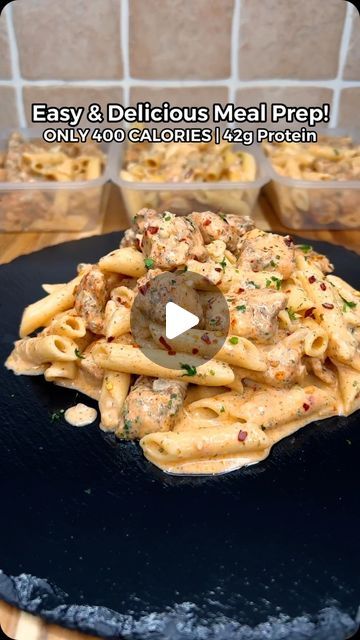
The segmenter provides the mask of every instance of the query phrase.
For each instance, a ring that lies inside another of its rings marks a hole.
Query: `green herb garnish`
[[[180,368],[186,371],[187,372],[182,375],[192,377],[196,375],[197,375],[197,370],[195,366],[192,366],[188,364],[184,364],[180,363]]]
[[[348,309],[355,309],[357,305],[357,303],[350,301],[346,300],[343,296],[339,296],[342,298],[344,304],[343,305],[343,312],[347,312]]]
[[[286,308],[287,312],[291,321],[295,321],[297,316],[296,317],[296,313],[290,308]]]
[[[313,247],[311,245],[307,245],[303,244],[305,245],[299,245],[298,249],[299,248],[304,254],[307,254],[313,250]]]
[[[235,345],[239,343],[238,337],[234,336],[232,336],[229,340],[230,343]]]
[[[50,417],[51,423],[53,423],[59,421],[63,416],[65,412],[65,410],[63,409],[58,409],[52,413]]]
[[[151,258],[145,258],[144,260],[144,264],[147,269],[151,269],[154,265],[154,260]]]
[[[81,359],[85,359],[85,357],[81,351],[77,348],[75,350],[75,354],[77,358]]]
[[[225,271],[226,265],[227,267],[227,261],[226,263],[225,256],[222,261],[219,263],[224,271]]]
[[[243,304],[243,305],[236,306],[236,310],[242,312],[243,314],[246,310],[246,305]]]
[[[170,215],[166,215],[164,218],[165,221],[170,221],[171,220],[171,216]]]
[[[276,289],[279,291],[282,283],[282,280],[274,276],[272,276],[271,279],[267,279],[266,282],[266,287],[268,288],[275,284]]]
[[[249,281],[249,279],[246,283],[247,285],[251,285],[252,287],[256,289],[260,289],[260,286],[253,281]]]
[[[225,408],[223,404],[220,409],[220,413],[221,413],[225,412]]]

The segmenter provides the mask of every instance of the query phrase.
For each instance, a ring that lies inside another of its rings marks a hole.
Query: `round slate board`
[[[313,424],[275,446],[269,458],[256,466],[219,477],[185,478],[164,475],[146,461],[135,443],[117,443],[94,425],[83,429],[73,428],[62,421],[50,423],[51,412],[74,404],[75,393],[45,383],[42,378],[16,377],[1,367],[0,483],[1,491],[0,562],[0,598],[62,625],[108,637],[168,640],[244,639],[341,640],[356,632],[360,599],[360,525],[359,486],[360,428],[359,413],[347,418],[335,418]],[[23,307],[41,296],[40,283],[70,280],[79,261],[94,261],[119,244],[119,233],[60,245],[26,256],[0,268],[0,360],[4,361],[15,339]],[[360,258],[346,249],[314,242],[316,249],[327,254],[335,263],[337,273],[356,286]]]

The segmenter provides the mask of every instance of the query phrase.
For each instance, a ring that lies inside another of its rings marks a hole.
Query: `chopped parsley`
[[[196,375],[197,375],[197,371],[196,367],[185,363],[185,364],[180,363],[180,368],[186,371],[187,372],[182,375],[192,377]]]
[[[171,216],[169,215],[165,215],[164,219],[165,221],[169,221],[171,220]]]
[[[77,347],[75,350],[75,353],[76,357],[80,359],[84,359],[85,357],[82,353]]]
[[[269,264],[270,264],[271,267],[276,268],[277,264],[274,260],[271,260]]]
[[[289,308],[286,308],[287,312],[291,321],[295,321],[297,317],[296,314],[293,309]]]
[[[220,413],[221,413],[225,412],[225,408],[223,404],[220,409]]]
[[[248,280],[246,283],[248,285],[252,286],[252,288],[259,289],[260,289],[260,286],[253,281]]]
[[[340,151],[336,148],[333,149],[335,155],[338,156],[340,155]]]
[[[339,296],[342,298],[343,302],[343,312],[347,312],[349,308],[350,309],[355,309],[357,305],[357,303],[350,301],[349,301],[342,297],[344,296]]]
[[[58,409],[52,413],[50,417],[51,423],[53,423],[59,421],[63,416],[65,412],[65,410],[63,409]]]
[[[310,245],[302,244],[304,245],[299,245],[299,249],[305,254],[307,254],[313,250],[313,247]]]
[[[277,290],[280,290],[282,282],[282,280],[274,276],[272,276],[271,279],[267,279],[266,282],[266,287],[268,288],[272,286],[274,284]]]
[[[129,438],[132,428],[132,421],[126,418],[124,420],[124,426],[123,430],[124,438]]]
[[[237,336],[231,336],[233,337],[229,338],[229,342],[232,344],[238,344],[239,341]]]
[[[145,258],[144,260],[144,264],[147,269],[151,269],[154,265],[154,260],[151,258]]]
[[[246,305],[243,304],[241,305],[236,306],[236,310],[242,312],[243,314],[246,310]]]
[[[225,271],[226,265],[227,267],[227,261],[226,263],[225,256],[222,261],[219,263],[224,271]]]

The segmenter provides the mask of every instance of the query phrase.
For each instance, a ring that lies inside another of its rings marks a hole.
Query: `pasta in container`
[[[256,147],[249,148],[242,145],[223,142],[218,145],[214,143],[131,143],[127,145],[119,145],[118,163],[113,180],[120,187],[125,203],[129,219],[142,207],[148,207],[160,210],[168,210],[181,215],[197,210],[211,210],[250,216],[259,195],[260,188],[267,182],[262,163],[262,155]]]
[[[48,295],[24,309],[19,338],[5,365],[16,374],[43,375],[47,381],[84,393],[99,403],[102,430],[113,433],[121,440],[138,440],[147,459],[164,471],[177,474],[210,474],[226,472],[264,460],[276,442],[314,421],[337,415],[349,415],[360,407],[360,292],[332,273],[333,266],[326,257],[317,253],[309,245],[295,245],[291,237],[268,233],[255,228],[250,218],[209,212],[195,212],[183,217],[148,209],[139,211],[131,228],[126,231],[120,245],[95,264],[80,264],[70,283],[43,286]],[[177,269],[191,279],[187,293],[188,309],[197,313],[199,326],[166,341],[163,297],[167,282],[171,283]],[[140,298],[143,313],[141,326],[151,359],[140,349],[132,331],[131,315],[135,298]],[[225,330],[219,317],[218,296],[224,297],[229,313],[229,322]],[[207,277],[206,287],[199,288],[192,274],[200,272]],[[152,288],[150,304],[146,306],[146,293]],[[166,278],[156,285],[159,273]]]
[[[268,170],[271,175],[271,181],[264,187],[281,221],[285,226],[295,229],[314,229],[318,228],[339,229],[353,229],[360,228],[360,147],[358,134],[351,136],[339,129],[334,129],[325,134],[320,134],[317,143],[263,143],[263,148],[267,156]]]
[[[100,225],[105,211],[107,196],[106,182],[108,178],[110,145],[98,145],[94,142],[51,144],[43,142],[39,131],[21,130],[10,132],[3,132],[0,136],[0,231],[85,231],[97,229]]]

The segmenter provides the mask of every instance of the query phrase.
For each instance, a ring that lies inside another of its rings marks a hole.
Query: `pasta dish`
[[[263,143],[263,148],[279,178],[269,183],[266,189],[283,223],[288,226],[299,229],[314,228],[324,225],[328,228],[358,228],[360,224],[359,208],[360,200],[359,182],[360,178],[360,145],[355,143],[350,137],[323,136],[318,136],[318,143]]]
[[[147,182],[186,182],[251,181],[256,178],[256,165],[254,157],[250,154],[243,151],[237,151],[228,143],[224,141],[218,145],[213,142],[207,143],[138,143],[129,145],[126,152],[124,166],[120,174],[125,180]]]
[[[163,210],[167,209],[182,214],[192,210],[207,209],[220,209],[228,213],[239,213],[249,215],[255,203],[259,190],[252,185],[258,176],[258,167],[253,155],[242,150],[238,150],[231,144],[222,140],[221,144],[209,143],[137,143],[129,144],[126,150],[120,177],[124,182],[122,188],[128,210],[132,216],[141,208],[148,207]],[[142,183],[149,188],[139,190],[132,187],[130,183]],[[228,188],[217,190],[216,186],[219,182],[228,183]],[[172,187],[181,184],[181,193]],[[238,183],[246,183],[239,188]],[[203,187],[207,184],[208,188]]]
[[[225,472],[258,462],[268,455],[273,444],[311,422],[337,415],[348,415],[360,407],[360,293],[336,275],[328,259],[307,245],[295,245],[291,237],[265,232],[255,228],[249,218],[208,212],[194,212],[183,218],[170,212],[158,213],[154,210],[140,210],[119,246],[95,264],[80,264],[75,278],[68,283],[44,285],[47,296],[24,309],[19,338],[5,365],[16,374],[44,375],[46,381],[77,390],[98,401],[102,430],[114,432],[119,439],[138,439],[146,459],[167,472],[182,474],[204,474]],[[173,301],[182,300],[199,318],[199,326],[169,341],[165,340],[163,296],[172,285],[172,274],[178,270],[201,275],[202,288],[189,284],[187,292],[172,291]],[[146,321],[142,328],[152,358],[144,355],[131,330],[131,312],[135,301],[144,298],[142,309]],[[225,331],[218,304],[220,295],[225,297],[229,312],[229,330]],[[153,289],[150,304],[145,304],[147,292],[161,273],[165,279],[160,290]],[[215,357],[209,358],[209,348],[222,337],[222,342]],[[160,352],[165,364],[156,364]]]
[[[50,145],[39,140],[26,140],[19,132],[13,132],[9,138],[7,148],[0,158],[0,181],[9,182],[21,182],[54,181],[58,182],[90,180],[100,177],[104,168],[105,157],[101,150],[93,142],[79,143],[67,143]]]
[[[9,189],[4,184],[0,196],[0,227],[6,231],[16,231],[31,230],[52,231],[65,228],[69,230],[82,230],[97,213],[99,206],[99,196],[102,190],[95,186],[91,193],[81,189],[81,183],[77,189],[65,188],[66,183],[82,182],[95,180],[103,174],[106,160],[105,155],[95,143],[89,141],[85,143],[67,143],[50,145],[40,140],[28,140],[19,133],[14,131],[10,136],[5,150],[0,155],[0,182],[9,183]],[[49,183],[59,183],[59,189],[42,188],[44,182]],[[31,189],[10,188],[14,185],[28,184]],[[33,188],[38,184],[40,188]]]
[[[287,176],[296,179],[322,181],[343,180],[360,180],[360,145],[354,143],[350,137],[318,136],[318,143],[263,143],[263,148],[269,157],[276,172],[283,176]]]

